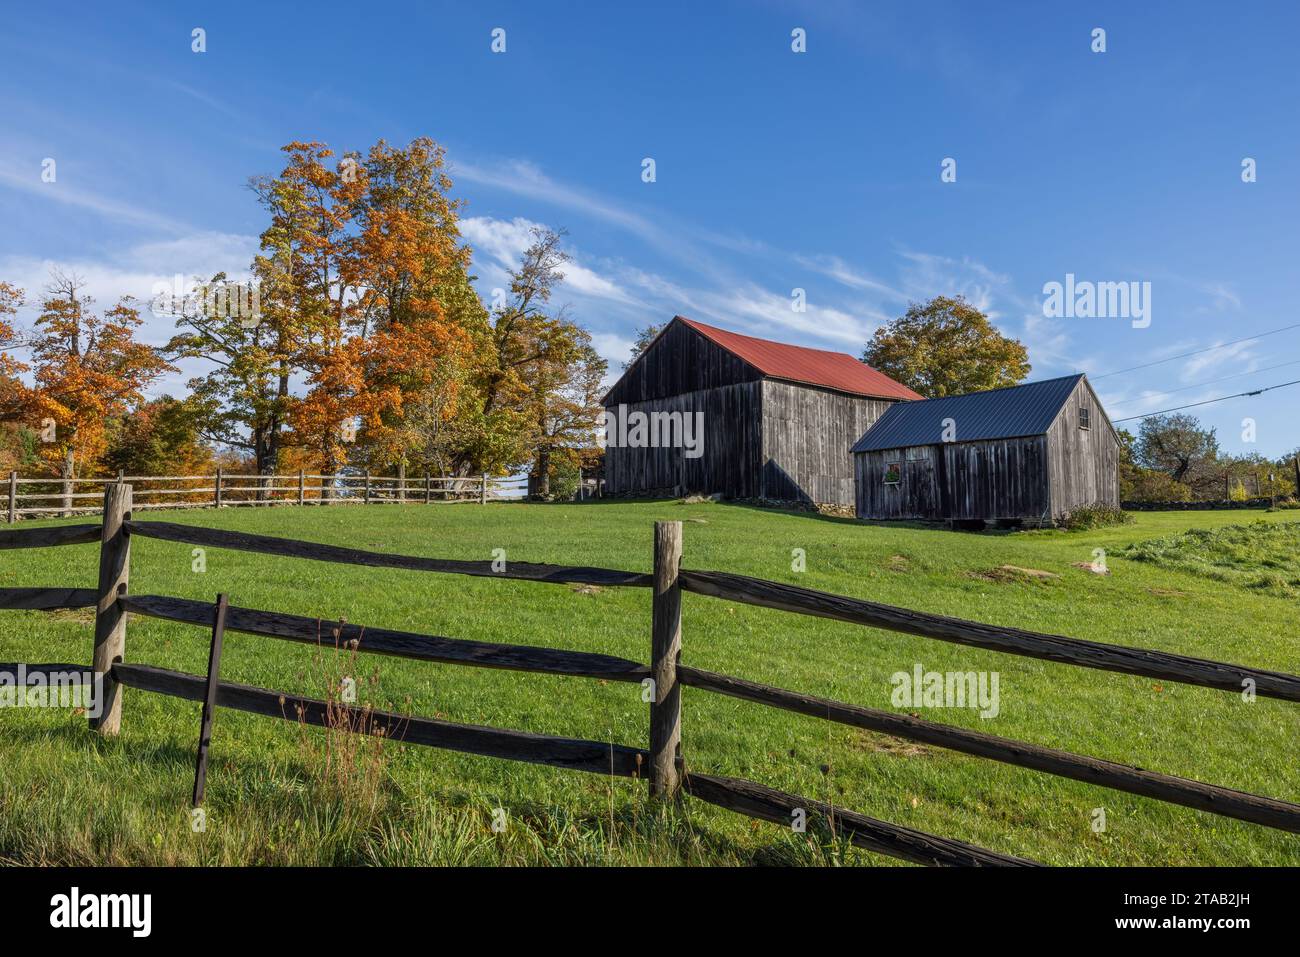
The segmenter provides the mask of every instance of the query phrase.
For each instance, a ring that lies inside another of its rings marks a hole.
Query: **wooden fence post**
[[[217,467],[214,485],[214,505],[219,509],[222,505],[222,492],[223,470],[221,467]]]
[[[305,474],[304,470],[300,468],[298,471],[298,503],[300,506],[305,504]]]
[[[487,501],[488,477],[486,472],[482,472],[481,477],[480,504],[486,505]]]
[[[126,634],[126,613],[118,602],[119,596],[126,594],[128,585],[130,542],[124,522],[130,519],[132,504],[132,485],[124,483],[112,483],[105,486],[97,603],[94,636],[93,670],[98,686],[95,704],[99,714],[90,718],[91,728],[104,736],[116,735],[120,729],[122,705],[118,685],[111,675],[112,664],[123,660]]]
[[[369,469],[366,469],[364,477],[364,499],[363,504],[370,504],[371,498],[371,477]]]
[[[654,696],[650,711],[651,794],[659,798],[673,798],[681,787],[677,765],[680,749],[681,720],[680,695],[677,673],[681,644],[681,590],[678,577],[682,548],[682,524],[679,520],[654,523],[654,584],[653,588],[651,677],[654,683]]]
[[[424,478],[425,479],[424,486],[424,503],[429,504],[431,500],[431,481],[429,472],[426,470]]]
[[[204,701],[202,707],[195,780],[192,796],[192,807],[200,807],[204,799],[207,771],[207,762],[219,683],[219,673],[228,603],[227,594],[220,593],[215,608]]]
[[[17,485],[18,473],[15,471],[11,471],[9,478],[8,507],[8,523],[13,524],[16,520],[17,492]]]
[[[400,503],[404,503],[406,498],[405,489],[406,491],[406,466],[404,462],[398,464],[398,483],[397,481],[398,493],[397,498]]]

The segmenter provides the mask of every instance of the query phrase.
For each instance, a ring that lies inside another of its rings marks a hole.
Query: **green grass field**
[[[195,834],[188,813],[199,705],[126,689],[122,736],[105,742],[87,732],[84,717],[66,710],[0,709],[0,859],[13,863],[206,864],[601,864],[896,863],[688,800],[679,811],[655,809],[639,783],[415,747],[351,748],[321,731],[231,711],[217,713],[208,784],[208,829]],[[1213,562],[1120,557],[1125,547],[1199,528],[1300,521],[1300,512],[1144,513],[1131,525],[1088,532],[956,533],[717,504],[649,504],[389,506],[144,513],[155,518],[415,555],[485,560],[502,547],[508,559],[650,570],[653,521],[683,519],[686,567],[732,571],[974,620],[1299,672],[1294,592],[1253,585],[1248,575],[1207,573]],[[890,676],[897,671],[998,671],[1001,711],[987,721],[970,709],[915,709],[926,718],[1300,802],[1300,710],[1293,704],[1062,665],[688,595],[683,608],[683,661],[696,666],[871,707],[892,709]],[[685,688],[682,751],[691,770],[739,776],[916,828],[1057,865],[1300,865],[1300,844],[1293,835]],[[649,654],[649,593],[362,568],[209,549],[204,573],[193,572],[190,547],[138,538],[132,544],[131,591],[209,600],[224,590],[234,604],[440,635],[598,651],[645,661]],[[416,715],[646,746],[648,713],[638,686],[361,656],[361,700]],[[306,646],[231,633],[225,645],[224,679],[320,697],[345,662]],[[5,611],[0,661],[90,661],[92,614]],[[0,586],[95,586],[98,547],[0,552]],[[208,634],[203,629],[131,617],[126,659],[200,674],[205,670]],[[1295,569],[1294,535],[1257,535],[1260,560]],[[1105,549],[1109,576],[1085,569]],[[792,571],[792,549],[806,551],[807,571]],[[1054,573],[1048,578],[999,569],[1003,564]],[[1106,832],[1091,829],[1095,808],[1105,808]],[[506,811],[504,831],[491,828],[495,808]]]

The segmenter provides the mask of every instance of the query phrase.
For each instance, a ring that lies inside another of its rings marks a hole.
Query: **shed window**
[[[1090,409],[1087,407],[1079,407],[1079,428],[1086,430],[1090,429]]]
[[[885,464],[884,484],[899,484],[901,480],[901,465],[895,462]]]

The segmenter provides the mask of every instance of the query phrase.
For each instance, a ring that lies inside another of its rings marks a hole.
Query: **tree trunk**
[[[544,499],[549,499],[550,495],[549,469],[550,463],[550,452],[546,449],[538,451],[537,462],[537,494]]]

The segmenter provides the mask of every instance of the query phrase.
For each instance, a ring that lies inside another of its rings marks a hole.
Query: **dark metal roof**
[[[944,419],[953,419],[955,442],[963,442],[1043,435],[1084,375],[1078,374],[1059,378],[971,394],[893,404],[851,449],[854,453],[925,445],[937,444],[943,441]]]

